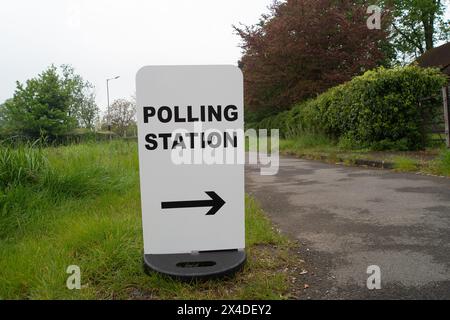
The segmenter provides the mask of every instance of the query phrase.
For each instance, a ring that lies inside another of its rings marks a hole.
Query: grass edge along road
[[[367,149],[351,149],[343,147],[333,142],[325,136],[309,134],[304,135],[293,139],[284,139],[280,140],[280,150],[281,154],[291,155],[310,160],[318,160],[325,161],[329,163],[341,163],[349,166],[356,165],[358,160],[363,160],[383,162],[390,164],[394,170],[401,172],[408,172],[428,174],[446,177],[450,177],[450,150],[443,147],[439,148],[431,148],[423,151],[417,152],[385,151],[387,152],[374,151]]]
[[[113,141],[99,144],[86,144],[40,149],[25,147],[10,149],[0,146],[0,299],[285,299],[291,297],[291,270],[298,266],[297,255],[293,255],[294,244],[278,233],[253,199],[246,196],[246,233],[248,261],[243,272],[239,273],[235,278],[194,283],[183,283],[158,275],[147,276],[142,271],[142,238],[137,149],[136,142]],[[78,265],[81,270],[82,290],[69,290],[66,286],[67,275],[66,270],[69,265]]]

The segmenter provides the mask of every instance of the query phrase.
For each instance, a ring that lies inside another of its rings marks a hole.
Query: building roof
[[[444,74],[450,75],[450,42],[445,44],[428,51],[423,55],[417,59],[418,64],[422,67],[437,67],[441,69]]]

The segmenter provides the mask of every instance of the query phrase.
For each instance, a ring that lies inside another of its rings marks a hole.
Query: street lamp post
[[[110,110],[110,106],[109,89],[109,81],[115,80],[120,78],[120,76],[115,76],[117,77],[107,79],[106,81],[107,83],[107,100],[108,108],[107,112],[108,116],[108,131],[111,132],[111,125]]]

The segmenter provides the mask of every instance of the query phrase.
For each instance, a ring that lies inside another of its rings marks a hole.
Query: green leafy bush
[[[427,136],[423,129],[424,110],[419,107],[419,100],[439,92],[440,88],[445,85],[447,78],[436,69],[426,69],[415,66],[390,69],[380,68],[367,72],[363,75],[355,78],[351,81],[331,89],[314,99],[298,104],[290,110],[265,119],[253,125],[257,129],[261,128],[270,129],[280,129],[281,136],[285,138],[293,138],[305,133],[322,133],[336,140],[342,140],[345,145],[359,145],[380,150],[393,149],[404,149],[413,150],[425,147],[427,140]]]

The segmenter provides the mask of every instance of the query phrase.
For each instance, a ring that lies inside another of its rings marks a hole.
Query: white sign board
[[[243,110],[243,77],[240,70],[233,66],[149,66],[140,69],[136,78],[138,134],[141,193],[145,254],[180,254],[204,251],[213,251],[245,248],[244,164],[239,161],[231,163],[210,160],[220,158],[220,150],[227,154],[233,153],[240,157],[244,157]]]

